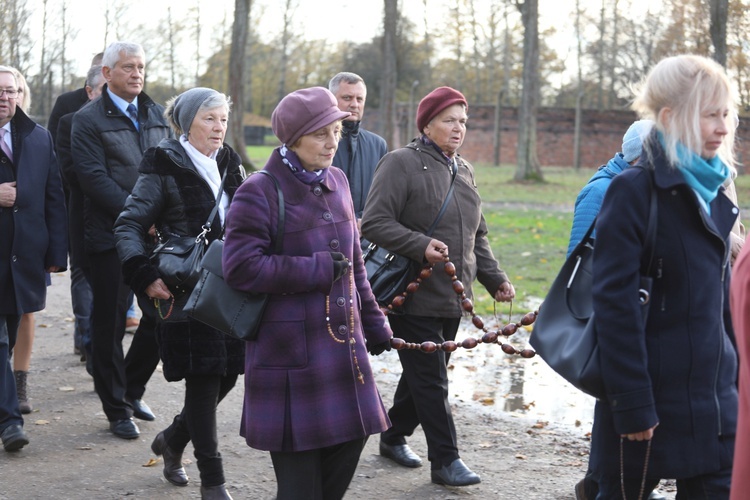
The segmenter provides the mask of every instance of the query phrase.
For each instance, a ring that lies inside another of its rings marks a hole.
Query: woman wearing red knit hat
[[[477,278],[496,301],[510,301],[515,297],[515,291],[506,274],[499,267],[490,247],[473,169],[457,152],[463,142],[466,132],[468,104],[461,92],[449,87],[438,87],[419,102],[416,119],[420,135],[409,144],[384,156],[377,167],[362,218],[362,234],[371,242],[418,262],[435,264],[432,276],[423,281],[416,293],[409,295],[401,314],[388,316],[394,336],[415,343],[430,341],[438,343],[455,339],[463,310],[451,283],[451,279],[443,270],[446,255],[455,266],[457,277],[465,284],[467,296],[471,297],[470,284]],[[452,486],[462,486],[480,483],[480,477],[469,469],[460,459],[455,428],[448,400],[447,352],[427,354],[412,350],[398,350],[403,370],[389,415],[393,426],[381,434],[380,454],[406,467],[420,467],[423,461],[406,445],[406,440],[420,424],[426,437],[432,482]],[[447,197],[446,208],[434,230],[428,235],[430,227],[437,217]]]

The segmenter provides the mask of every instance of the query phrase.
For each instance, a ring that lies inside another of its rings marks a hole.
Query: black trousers
[[[449,464],[459,457],[455,427],[448,399],[448,383],[447,366],[450,354],[443,351],[428,354],[412,350],[399,350],[398,353],[403,370],[395,393],[393,405],[388,413],[393,426],[381,434],[381,439],[388,445],[406,444],[405,437],[412,435],[417,426],[421,424],[425,435],[428,447],[428,456],[432,469],[438,469]],[[438,318],[407,315],[388,315],[389,321],[395,337],[401,338],[408,342],[420,343],[426,341],[438,343],[448,340],[454,340],[460,323],[460,318]]]
[[[188,375],[185,379],[185,401],[181,413],[174,418],[173,422],[164,432],[167,444],[171,449],[180,452],[192,441],[202,486],[217,486],[225,483],[222,460],[221,456],[218,450],[218,440],[216,414],[218,405],[235,385],[238,375]]]
[[[277,493],[276,500],[340,500],[344,495],[354,475],[362,451],[368,438],[363,438],[319,449],[297,452],[270,452],[277,480]]]
[[[93,374],[95,389],[101,400],[104,412],[110,422],[132,417],[132,409],[127,399],[139,399],[143,396],[146,384],[159,362],[158,350],[155,335],[155,309],[147,303],[138,302],[143,306],[143,316],[140,326],[135,334],[126,358],[124,354],[122,343],[124,336],[129,289],[123,282],[121,271],[121,264],[115,249],[90,255],[90,280],[93,296],[92,319],[92,340]]]

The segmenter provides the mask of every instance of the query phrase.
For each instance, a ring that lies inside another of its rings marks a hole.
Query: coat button
[[[13,212],[15,213],[18,212],[19,209],[18,206],[14,206],[13,208]]]
[[[348,329],[346,325],[340,325],[338,328],[338,333],[342,335],[346,335],[348,333]]]
[[[323,219],[327,221],[331,221],[333,217],[332,216],[331,212],[326,211],[323,215]]]
[[[323,191],[322,192],[322,188],[320,186],[316,186],[313,190],[313,194],[316,196],[321,196]]]
[[[17,256],[15,255],[12,256],[12,261],[15,262],[17,261]]]
[[[340,245],[339,240],[335,239],[332,239],[330,243],[330,247],[333,249],[338,249]]]
[[[339,307],[343,307],[345,305],[346,301],[344,297],[339,297],[336,301],[336,302]]]

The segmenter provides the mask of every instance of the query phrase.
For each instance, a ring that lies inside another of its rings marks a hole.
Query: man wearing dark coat
[[[100,95],[72,116],[71,147],[74,171],[84,194],[84,247],[89,259],[93,305],[91,323],[94,384],[113,435],[125,439],[136,439],[141,434],[132,417],[148,421],[155,418],[149,407],[142,400],[146,384],[158,364],[159,358],[155,335],[156,313],[153,304],[144,297],[139,298],[139,305],[143,315],[126,357],[122,345],[129,302],[129,288],[123,281],[120,261],[115,246],[113,226],[138,178],[138,168],[145,150],[171,135],[163,114],[164,109],[144,93],[145,54],[141,45],[129,42],[114,42],[105,50],[102,62],[102,72],[107,82]]]
[[[367,91],[364,80],[359,75],[349,72],[340,72],[329,81],[329,90],[335,95],[340,110],[351,113],[342,123],[342,131],[339,145],[332,164],[344,171],[348,179],[359,228],[359,224],[375,170],[380,160],[387,152],[387,145],[385,140],[380,136],[361,127],[361,123],[365,107]]]
[[[51,136],[47,130],[34,122],[17,106],[18,84],[13,70],[0,65],[0,435],[5,451],[18,451],[30,442],[24,430],[10,358],[16,339],[21,314],[39,311],[45,308],[47,286],[45,272],[53,273],[65,270],[67,265],[67,231],[64,196]]]

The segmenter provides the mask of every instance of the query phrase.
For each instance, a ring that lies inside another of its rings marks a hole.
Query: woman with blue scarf
[[[640,168],[630,168],[614,178],[605,196],[596,226],[597,235],[593,271],[594,310],[606,398],[597,401],[592,439],[591,464],[599,478],[599,498],[640,498],[665,478],[677,479],[678,498],[729,498],[737,412],[737,356],[727,297],[730,273],[729,233],[740,211],[725,195],[723,184],[729,178],[734,164],[733,148],[736,111],[730,82],[721,66],[705,57],[683,55],[664,59],[653,68],[639,88],[632,108],[656,124],[645,144]],[[650,267],[647,256],[646,231],[653,190],[658,209],[656,241]],[[652,277],[648,314],[644,318],[638,298],[642,274]]]

